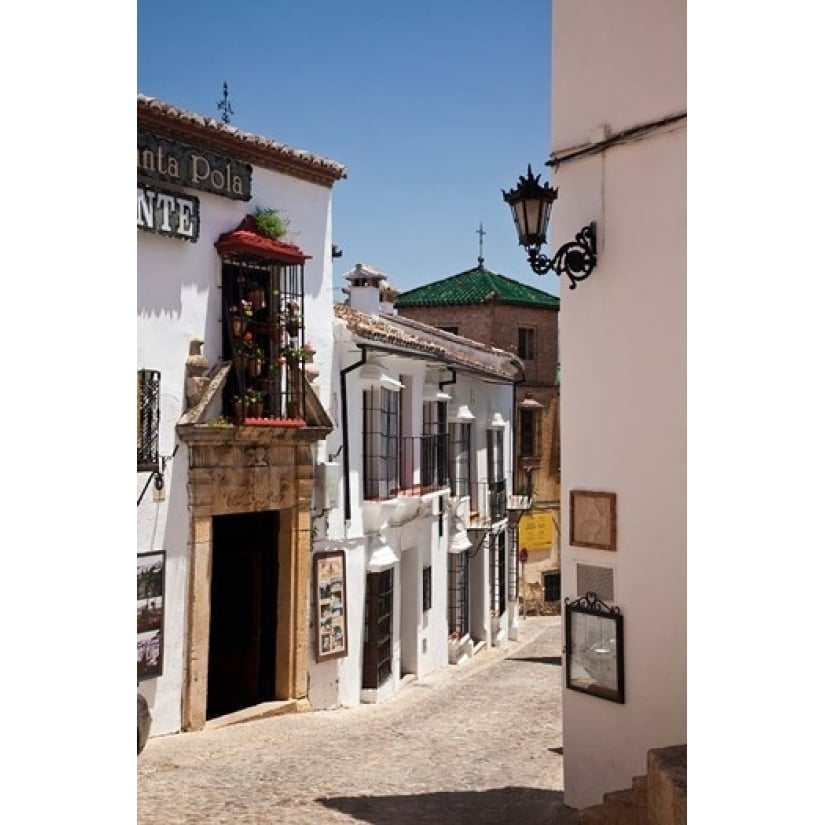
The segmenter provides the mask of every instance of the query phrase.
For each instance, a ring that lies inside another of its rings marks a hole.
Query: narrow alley
[[[369,823],[373,825],[484,825],[507,822],[523,825],[559,825],[572,821],[562,803],[561,670],[561,619],[556,616],[522,618],[519,642],[511,642],[508,650],[485,650],[461,667],[450,667],[412,682],[386,703],[276,717],[202,732],[152,738],[138,759],[138,825],[216,824],[319,825],[338,823]]]

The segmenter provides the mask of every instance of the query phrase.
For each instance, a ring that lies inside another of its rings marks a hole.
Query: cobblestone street
[[[562,803],[560,616],[521,619],[520,637],[506,652],[496,649],[483,651],[463,666],[449,668],[408,684],[384,704],[280,716],[207,731],[150,739],[138,761],[138,825],[212,824],[311,825],[329,823],[370,823],[374,825],[484,825],[507,822],[519,825],[560,825],[568,819]]]

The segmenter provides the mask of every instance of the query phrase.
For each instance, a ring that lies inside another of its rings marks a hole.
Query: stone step
[[[254,721],[274,716],[292,713],[307,712],[310,708],[307,699],[291,699],[289,700],[266,702],[206,721],[203,730],[213,730],[250,721]]]
[[[596,805],[585,808],[579,809],[578,814],[578,825],[611,825],[610,821],[607,817],[607,814],[604,805]]]
[[[647,825],[647,815],[648,795],[647,791],[648,783],[647,775],[637,776],[632,778],[632,789],[634,801],[634,807],[642,813],[638,817],[639,821],[638,825]]]

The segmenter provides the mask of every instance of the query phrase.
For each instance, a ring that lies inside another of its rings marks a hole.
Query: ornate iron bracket
[[[596,593],[591,591],[585,595],[571,602],[568,596],[564,600],[565,605],[577,610],[595,615],[612,616],[617,616],[621,614],[621,609],[616,606],[610,606],[599,599]]]
[[[552,258],[540,253],[537,246],[528,247],[528,260],[533,271],[539,275],[547,274],[551,269],[558,274],[566,274],[571,280],[570,289],[575,289],[578,282],[586,279],[592,272],[596,265],[597,260],[596,247],[596,225],[593,221],[587,226],[583,227],[576,235],[574,240],[563,245]]]

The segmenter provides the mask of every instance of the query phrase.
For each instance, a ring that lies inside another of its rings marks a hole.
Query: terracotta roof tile
[[[347,177],[347,167],[334,160],[299,149],[293,148],[261,136],[243,131],[231,125],[180,108],[168,103],[139,93],[137,99],[138,120],[143,119],[155,124],[166,124],[193,136],[197,136],[214,146],[225,150],[234,149],[239,156],[259,165],[285,171],[291,171],[295,174],[328,185]]]
[[[414,357],[416,353],[436,358],[457,369],[464,369],[512,381],[524,368],[523,362],[514,354],[431,326],[405,317],[385,314],[373,315],[355,309],[348,305],[337,303],[333,306],[335,315],[356,336],[376,342],[398,350],[400,355],[405,351]]]
[[[280,242],[262,235],[257,230],[255,220],[252,215],[247,215],[235,230],[222,234],[214,244],[219,254],[240,253],[250,254],[263,258],[294,263],[302,263],[313,257],[306,254],[296,245]]]

